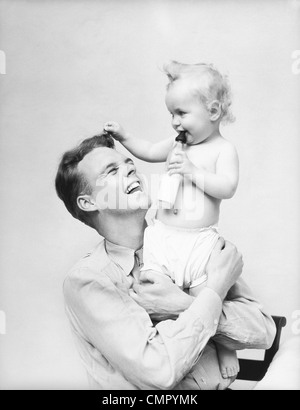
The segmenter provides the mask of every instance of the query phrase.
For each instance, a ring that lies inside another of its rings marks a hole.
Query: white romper
[[[192,229],[179,228],[167,225],[155,219],[153,225],[149,225],[145,230],[144,243],[144,265],[141,271],[152,270],[168,275],[181,289],[185,289],[197,286],[202,284],[207,280],[206,267],[212,252],[220,236],[217,225],[211,226],[206,228]]]

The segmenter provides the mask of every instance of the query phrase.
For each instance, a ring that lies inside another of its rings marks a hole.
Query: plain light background
[[[51,1],[0,0],[0,50],[6,51],[6,75],[0,75],[0,216],[1,236],[0,259],[0,310],[6,313],[7,333],[0,336],[0,389],[31,388],[66,389],[86,388],[85,373],[73,344],[63,306],[62,285],[65,276],[72,265],[98,242],[96,233],[71,217],[57,198],[54,189],[54,179],[60,155],[81,140],[98,132],[105,120],[116,119],[135,135],[155,141],[173,134],[164,101],[166,79],[160,68],[165,61],[173,58],[186,63],[211,62],[229,74],[234,94],[233,110],[237,120],[234,125],[224,127],[224,136],[235,144],[240,154],[241,174],[239,189],[234,198],[223,203],[220,225],[223,235],[237,245],[244,255],[245,277],[269,312],[287,317],[289,321],[283,340],[292,337],[293,313],[300,310],[299,291],[299,199],[300,105],[299,100],[300,76],[292,72],[292,52],[300,48],[300,2],[296,0],[216,1],[169,0]],[[140,170],[148,176],[161,171],[162,166],[137,162]]]

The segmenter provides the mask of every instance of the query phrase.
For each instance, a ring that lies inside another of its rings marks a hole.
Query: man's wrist
[[[181,314],[185,311],[191,306],[195,299],[194,297],[189,295],[182,291],[181,290],[181,294],[176,297],[176,300],[170,300],[168,305],[166,306],[158,312],[154,312],[150,313],[151,318],[156,321],[158,322],[170,319],[172,320],[176,320],[179,316]]]
[[[209,289],[215,293],[220,299],[222,303],[223,303],[226,297],[227,293],[226,294],[222,288],[222,290],[218,287],[208,284],[207,284],[206,288]]]
[[[181,292],[176,295],[176,299],[171,299],[169,305],[168,311],[169,313],[173,318],[178,316],[190,307],[193,302],[195,298],[192,296],[188,294],[183,291],[179,291]]]
[[[190,307],[190,306],[193,302],[195,298],[192,296],[182,291],[178,305],[177,313],[178,315]]]

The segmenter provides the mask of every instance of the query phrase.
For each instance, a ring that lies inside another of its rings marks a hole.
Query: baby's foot
[[[236,351],[232,351],[222,346],[218,345],[217,349],[218,349],[219,364],[221,373],[224,379],[236,377],[240,370],[239,363],[237,356]]]

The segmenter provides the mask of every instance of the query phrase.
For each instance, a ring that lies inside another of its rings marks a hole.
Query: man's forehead
[[[85,156],[82,161],[78,165],[79,171],[86,173],[99,173],[103,170],[105,170],[108,165],[112,163],[122,162],[126,160],[126,157],[114,149],[105,147],[96,148]]]

